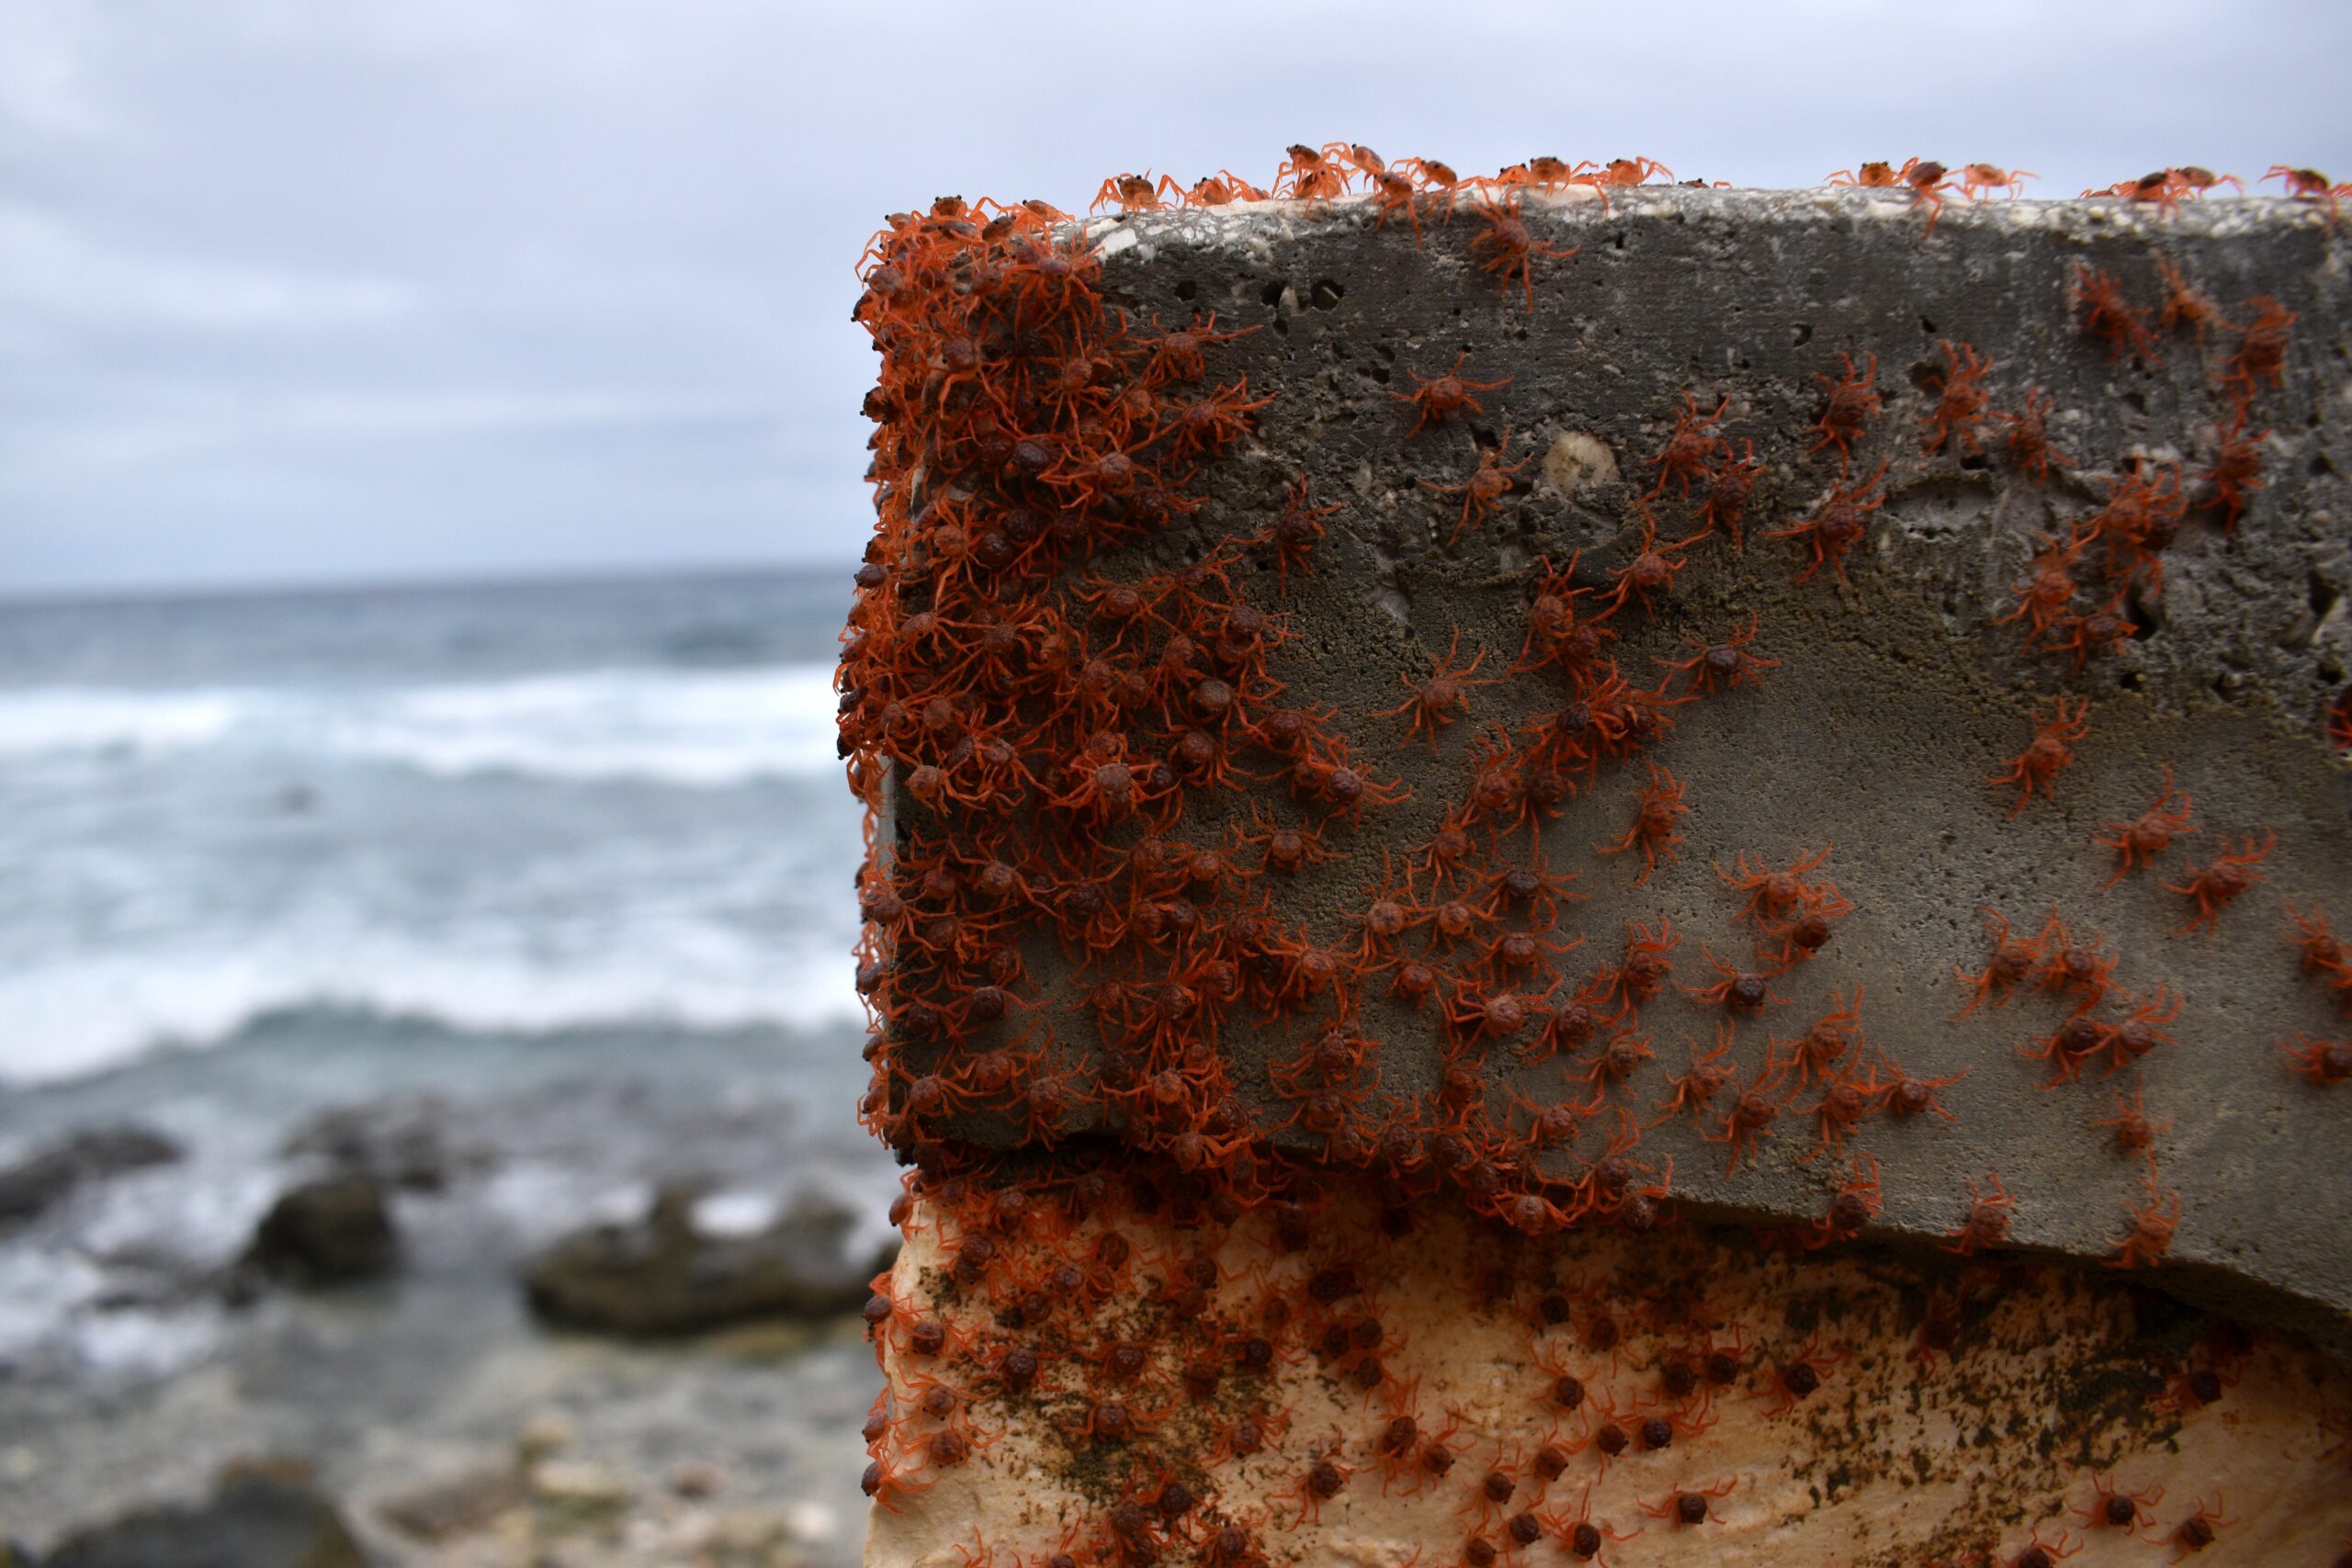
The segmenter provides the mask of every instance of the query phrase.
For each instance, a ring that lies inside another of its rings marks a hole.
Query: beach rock
[[[282,1194],[260,1223],[245,1260],[265,1273],[317,1283],[356,1279],[381,1272],[392,1265],[398,1246],[382,1183],[368,1176],[342,1176],[303,1183]]]
[[[182,1159],[185,1151],[176,1142],[152,1129],[133,1123],[85,1129],[47,1145],[16,1164],[0,1168],[0,1229],[29,1222],[85,1185],[130,1171]]]
[[[383,1520],[404,1534],[422,1541],[439,1541],[478,1530],[525,1500],[522,1473],[514,1463],[502,1461],[447,1476],[386,1499],[375,1510]]]
[[[642,1222],[594,1226],[560,1239],[526,1264],[525,1283],[532,1308],[553,1322],[635,1337],[675,1336],[763,1316],[820,1317],[854,1311],[865,1300],[872,1273],[889,1265],[890,1249],[873,1255],[851,1252],[854,1213],[830,1197],[805,1195],[776,1223],[749,1235],[713,1235],[695,1226],[694,1210],[700,1193],[690,1186],[663,1188]]]
[[[529,1495],[539,1506],[550,1529],[586,1529],[611,1519],[627,1509],[634,1491],[629,1477],[616,1471],[590,1461],[549,1459],[531,1468],[526,1479]]]
[[[290,1157],[320,1160],[337,1174],[364,1175],[407,1191],[440,1191],[458,1177],[479,1173],[495,1162],[489,1149],[460,1135],[461,1110],[441,1095],[427,1093],[399,1096],[331,1110],[311,1120],[288,1141],[284,1152]]]
[[[48,1557],[46,1568],[364,1568],[365,1558],[331,1502],[306,1482],[283,1475],[248,1472],[225,1476],[214,1497],[201,1504],[144,1507],[67,1539]]]

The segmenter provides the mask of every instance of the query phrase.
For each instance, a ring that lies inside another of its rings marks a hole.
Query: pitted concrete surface
[[[2352,1346],[2352,1085],[2321,1088],[2290,1072],[2281,1042],[2352,1031],[2298,959],[2285,907],[2323,905],[2352,929],[2352,766],[2325,741],[2325,713],[2352,673],[2352,530],[2346,530],[2347,242],[2322,209],[2269,199],[2193,201],[2168,214],[2108,202],[1948,204],[1931,237],[1905,192],[1717,192],[1654,187],[1573,200],[1524,199],[1533,238],[1575,256],[1532,259],[1532,301],[1480,266],[1476,218],[1380,226],[1363,201],[1141,215],[1095,222],[1107,300],[1143,318],[1260,329],[1217,349],[1209,380],[1272,396],[1251,440],[1205,470],[1208,504],[1146,544],[1092,565],[1107,577],[1166,567],[1266,527],[1302,473],[1317,503],[1341,503],[1303,571],[1250,550],[1252,600],[1283,612],[1291,636],[1272,664],[1296,705],[1328,705],[1375,776],[1411,786],[1410,800],[1322,829],[1337,858],[1283,885],[1280,909],[1351,948],[1383,855],[1423,844],[1466,791],[1482,728],[1536,719],[1562,701],[1557,678],[1539,671],[1476,687],[1433,749],[1390,709],[1454,642],[1500,676],[1518,655],[1544,561],[1600,588],[1642,547],[1636,512],[1686,391],[1767,468],[1746,511],[1745,547],[1697,546],[1653,618],[1622,615],[1612,652],[1631,680],[1757,623],[1763,681],[1672,709],[1674,731],[1647,752],[1688,789],[1679,852],[1639,886],[1640,857],[1593,852],[1625,831],[1646,763],[1608,768],[1541,830],[1544,856],[1585,897],[1561,907],[1564,993],[1620,950],[1626,919],[1674,921],[1677,982],[1713,980],[1702,948],[1747,967],[1750,929],[1711,864],[1835,847],[1820,868],[1855,906],[1819,957],[1772,980],[1786,1003],[1730,1022],[1740,1073],[1860,987],[1862,1039],[1943,1089],[1953,1119],[1871,1117],[1841,1153],[1815,1160],[1804,1092],[1738,1173],[1681,1119],[1643,1135],[1689,1213],[1812,1225],[1858,1152],[1878,1160],[1884,1203],[1865,1237],[1919,1247],[1951,1232],[1989,1172],[2016,1195],[2011,1247],[2089,1261],[2111,1258],[2150,1170],[2098,1124],[2137,1090],[2155,1122],[2154,1178],[2179,1196],[2179,1225],[2154,1278],[2184,1296]],[[2263,480],[2233,532],[2200,506],[2164,556],[2164,590],[2122,605],[2137,635],[2087,663],[2026,651],[2009,613],[2038,545],[2096,510],[2133,459],[2181,463],[2188,489],[2213,459],[2233,332],[2159,331],[2154,365],[2086,334],[2070,295],[2078,262],[2109,274],[2151,317],[2164,298],[2160,255],[2243,327],[2266,295],[2294,314],[2279,381],[2252,398]],[[2104,939],[2121,991],[2178,995],[2167,1041],[2124,1072],[2054,1087],[2018,1050],[2059,1027],[2071,1006],[2040,994],[1955,1020],[1991,950],[1984,908],[2030,934],[2051,914]],[[1767,533],[1801,521],[1841,477],[1837,451],[1804,452],[1842,355],[1875,363],[1883,405],[1854,448],[1852,479],[1887,461],[1881,507],[1846,568],[1798,584],[1804,551]],[[2030,386],[2052,400],[2051,441],[2070,463],[2041,484],[2001,457],[1922,450],[1945,339],[1986,356],[1992,407],[2015,412]],[[1655,1055],[1630,1084],[1645,1120],[1726,1014],[1670,988],[1639,1020]],[[2090,698],[2089,733],[2046,799],[1990,785],[2058,694]],[[2163,888],[2245,834],[2277,834],[2257,882],[2205,931],[2177,933],[2191,906]],[[2167,767],[2192,799],[2197,831],[2122,880],[2093,835],[2147,808]],[[1432,1021],[1367,989],[1361,1031],[1381,1041],[1384,1094],[1431,1091],[1440,1052]],[[1252,817],[1310,823],[1279,782],[1187,801],[1188,842]],[[1498,1047],[1485,1070],[1539,1105],[1576,1095],[1592,1055],[1530,1064]],[[1462,357],[1485,411],[1413,429],[1404,393]],[[1461,483],[1508,429],[1514,490],[1453,543]],[[1283,1118],[1263,1071],[1298,1043],[1242,1025],[1224,1032],[1234,1077]],[[1691,534],[1697,506],[1669,485],[1653,505],[1661,541]],[[1569,1174],[1600,1151],[1607,1122],[1554,1161]],[[965,1135],[1001,1143],[1007,1131],[974,1119]]]

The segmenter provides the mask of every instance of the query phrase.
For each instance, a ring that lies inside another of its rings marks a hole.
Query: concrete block
[[[844,748],[877,816],[867,988],[883,1018],[869,1118],[928,1172],[942,1239],[960,1229],[959,1168],[1064,1195],[1091,1172],[1150,1170],[1163,1190],[1155,1246],[1215,1250],[1269,1200],[1353,1190],[1417,1224],[1484,1224],[1485,1246],[1555,1260],[1586,1230],[1726,1224],[1827,1270],[1874,1257],[1926,1292],[1978,1198],[1983,1250],[2012,1265],[2073,1265],[2096,1303],[2138,1282],[2343,1354],[2352,1342],[2352,1095],[2324,1047],[2346,1042],[2352,981],[2318,922],[2352,920],[2352,534],[2346,529],[2346,243],[2323,207],[2276,200],[1951,203],[1930,232],[1908,192],[1641,189],[1425,208],[1418,231],[1369,198],[1134,214],[1055,232],[1020,220],[906,220],[861,310],[885,350],[880,529],[844,664]],[[903,1257],[894,1290],[988,1314],[995,1286]],[[1998,917],[2020,941],[2020,983],[1969,1009]],[[2189,824],[2124,868],[2107,839],[2159,809]],[[1789,906],[1760,919],[1739,868],[1803,866]],[[1671,931],[1653,995],[1628,1007],[1628,941]],[[1729,1076],[1698,1109],[1675,1109],[1677,1079],[1720,1045]],[[1414,1308],[1403,1323],[1442,1362],[1471,1328]],[[2016,759],[2058,723],[2063,765],[2025,793]],[[1093,1451],[1065,1438],[1017,1440],[1023,1462],[1055,1470]],[[2169,1439],[2146,1432],[2081,1446],[2075,1466]],[[1453,373],[1470,400],[1442,412],[1411,395]],[[1886,1356],[1902,1330],[1854,1326],[1852,1348]],[[1934,1514],[1992,1530],[1982,1495]],[[1533,1439],[1500,1416],[1479,1429],[1496,1446]],[[1313,836],[1294,869],[1275,833]]]

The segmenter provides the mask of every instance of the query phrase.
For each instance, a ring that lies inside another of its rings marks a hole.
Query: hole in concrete
[[[2320,619],[2325,620],[2334,610],[2341,596],[2339,592],[2323,580],[2315,570],[2308,573],[2308,591],[2311,608]]]
[[[1941,393],[1941,373],[1939,366],[1925,362],[1916,362],[1909,367],[1908,378],[1914,388],[1924,392]]]
[[[2134,640],[2143,640],[2153,637],[2161,628],[2162,623],[2153,602],[2145,597],[2136,584],[2127,597],[2123,607],[2126,617],[2132,625]]]
[[[1187,278],[1178,282],[1174,288],[1175,297],[1180,300],[1190,302],[1196,298],[1198,290],[1194,280]]]
[[[2119,689],[2131,692],[2137,692],[2143,689],[2144,682],[2142,673],[2135,670],[2126,670],[2119,675],[2117,682]]]
[[[1923,314],[1919,319],[1924,334],[1933,337],[1939,332],[1937,323]]]
[[[1963,456],[1959,465],[1963,471],[1983,471],[1991,468],[1990,457],[1981,452]]]
[[[2313,456],[2307,466],[2307,472],[2312,476],[2322,476],[2331,474],[2335,471],[2332,462],[2325,453],[2318,453]]]
[[[1329,310],[1336,306],[1344,297],[1344,288],[1338,281],[1330,279],[1320,279],[1314,284],[1310,292],[1310,303],[1318,310]]]
[[[1286,286],[1283,279],[1271,280],[1261,288],[1260,296],[1261,302],[1270,309],[1278,308]]]
[[[2145,395],[2139,390],[2128,390],[2122,394],[2120,400],[2138,413],[2144,415],[2148,410]]]
[[[1614,249],[1622,253],[1626,248],[1626,234],[1622,231],[1613,235],[1611,243]]]
[[[1808,344],[1814,334],[1814,329],[1810,323],[1801,321],[1793,324],[1791,347],[1801,348]]]
[[[1368,367],[1368,374],[1374,381],[1384,386],[1389,384],[1392,378],[1391,372],[1385,365],[1375,365]]]

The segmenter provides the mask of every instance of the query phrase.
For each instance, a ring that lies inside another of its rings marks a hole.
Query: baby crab
[[[1510,386],[1512,377],[1488,382],[1478,382],[1461,378],[1460,371],[1467,356],[1466,349],[1459,354],[1453,367],[1436,378],[1424,379],[1416,372],[1407,370],[1418,385],[1412,393],[1390,393],[1394,400],[1416,404],[1418,419],[1407,437],[1418,434],[1425,424],[1442,421],[1448,415],[1465,408],[1483,415],[1485,409],[1471,394],[1476,391],[1492,391]]]
[[[1454,629],[1446,657],[1436,661],[1429,677],[1416,683],[1409,673],[1400,674],[1400,680],[1411,695],[1397,706],[1377,712],[1374,716],[1392,716],[1410,711],[1411,718],[1406,739],[1408,743],[1426,725],[1431,748],[1436,750],[1439,728],[1449,724],[1467,708],[1467,690],[1493,683],[1499,678],[1470,679],[1483,660],[1485,649],[1479,649],[1466,666],[1454,668],[1461,631]]]
[[[2094,1495],[2088,1507],[2075,1506],[2069,1511],[2095,1527],[2137,1531],[2153,1518],[2150,1511],[2164,1496],[2164,1487],[2158,1485],[2130,1493],[2109,1483],[2106,1479],[2094,1473],[2091,1479]]]
[[[2274,179],[2281,180],[2287,194],[2291,199],[2313,202],[2325,201],[2329,208],[2332,222],[2338,217],[2338,198],[2342,187],[2332,186],[2326,175],[2315,169],[2292,167],[2274,164],[2258,183],[2266,184]]]
[[[1971,1203],[1962,1221],[1944,1244],[1945,1250],[1965,1257],[1989,1247],[1997,1246],[2006,1237],[2015,1200],[1996,1173],[1987,1172],[1985,1190],[1980,1191],[1973,1180],[1966,1183]]]
[[[2078,262],[2070,291],[2084,331],[2106,344],[2111,364],[2129,352],[2152,367],[2161,363],[2155,341],[2143,310],[2130,305],[2114,276]]]
[[[1492,449],[1481,449],[1478,466],[1468,479],[1457,484],[1441,485],[1423,479],[1423,487],[1441,494],[1461,493],[1464,498],[1460,519],[1447,539],[1451,546],[1475,520],[1483,520],[1513,486],[1512,477],[1527,466],[1533,457],[1522,457],[1517,464],[1504,465],[1499,459],[1508,449],[1511,428],[1506,423],[1499,444]]]
[[[1656,460],[1659,475],[1645,500],[1658,498],[1669,480],[1677,481],[1679,494],[1688,495],[1691,484],[1703,477],[1710,462],[1720,452],[1728,452],[1728,444],[1713,431],[1728,410],[1729,397],[1725,395],[1713,412],[1702,415],[1693,395],[1686,389],[1683,392],[1684,406]]]
[[[1960,176],[1960,187],[1963,196],[1972,200],[1979,199],[1998,189],[2013,199],[2020,195],[2025,181],[2041,177],[2033,172],[2021,170],[2011,171],[1984,163],[1973,163],[1964,166]]]
[[[2246,836],[2242,848],[2232,852],[2223,839],[2223,851],[2203,868],[2196,868],[2186,884],[2164,884],[2165,889],[2191,899],[2196,905],[2196,915],[2173,933],[2181,934],[2218,924],[2220,911],[2256,883],[2267,880],[2261,872],[2249,869],[2266,858],[2275,845],[2276,834],[2267,831],[2258,849],[2251,833]]]
[[[1926,205],[1929,210],[1923,239],[1931,237],[1942,207],[1941,193],[1953,188],[1948,178],[1949,171],[1945,166],[1931,160],[1923,162],[1908,161],[1899,175],[1900,181],[1913,190],[1913,206]]]
[[[2299,1034],[2293,1043],[2281,1043],[2291,1069],[2315,1087],[2333,1087],[2352,1079],[2352,1040],[2336,1042]]]
[[[1765,1419],[1773,1419],[1789,1412],[1820,1388],[1824,1374],[1845,1358],[1820,1350],[1817,1331],[1793,1357],[1783,1362],[1771,1381],[1772,1403],[1765,1413]]]
[[[1818,438],[1805,450],[1808,456],[1828,446],[1836,446],[1840,453],[1841,468],[1850,459],[1849,443],[1861,437],[1870,417],[1881,411],[1883,402],[1875,389],[1877,366],[1874,353],[1867,355],[1864,367],[1857,371],[1849,354],[1840,353],[1845,377],[1836,379],[1824,373],[1814,373],[1826,390],[1823,411],[1812,428],[1819,432]]]
[[[1580,247],[1558,248],[1533,239],[1527,227],[1516,194],[1498,204],[1482,196],[1476,215],[1487,227],[1470,243],[1473,252],[1490,245],[1496,253],[1482,264],[1485,270],[1497,274],[1507,292],[1510,281],[1521,281],[1528,310],[1532,311],[1532,261],[1538,257],[1552,260],[1566,260],[1577,254]]]
[[[2171,1121],[2154,1122],[2146,1111],[2143,1088],[2137,1088],[2128,1103],[2120,1090],[2113,1092],[2117,1115],[2090,1122],[2094,1127],[2113,1129],[2111,1141],[2116,1153],[2122,1156],[2140,1155],[2146,1160],[2151,1175],[2155,1168],[2154,1140],[2158,1134],[2171,1130]]]
[[[1847,580],[1847,552],[1863,541],[1863,530],[1884,496],[1869,496],[1887,471],[1883,460],[1863,483],[1833,489],[1807,519],[1782,529],[1769,529],[1763,538],[1802,538],[1814,555],[1814,561],[1796,576],[1800,583],[1808,583],[1823,567],[1830,567],[1841,584]]]
[[[1849,583],[1844,564],[1846,557],[1861,539],[1867,525],[1867,515],[1882,504],[1883,497],[1868,497],[1889,466],[1883,460],[1876,470],[1859,485],[1834,487],[1809,517],[1785,529],[1766,531],[1765,537],[1802,539],[1811,551],[1811,562],[1795,580],[1799,584],[1811,580],[1825,565],[1833,569],[1840,583]]]
[[[1894,166],[1889,161],[1869,161],[1860,164],[1857,170],[1838,170],[1826,176],[1825,183],[1828,185],[1849,185],[1862,188],[1894,188],[1899,182]]]
[[[1156,185],[1147,170],[1142,175],[1130,173],[1114,175],[1103,181],[1090,209],[1097,213],[1114,203],[1122,213],[1158,209],[1163,205],[1162,197],[1182,197],[1182,189],[1171,175],[1161,175]]]
[[[1655,662],[1668,670],[1684,672],[1690,676],[1690,694],[1707,694],[1718,690],[1761,683],[1763,671],[1779,667],[1780,661],[1747,650],[1760,626],[1760,618],[1753,611],[1747,628],[1713,645],[1686,635],[1683,643],[1700,650],[1687,659],[1673,660],[1653,656]]]
[[[1983,450],[1978,431],[1987,417],[1989,396],[1982,383],[1993,362],[1979,355],[1973,346],[1944,338],[1940,344],[1947,364],[1940,369],[1928,372],[1930,389],[1939,394],[1936,405],[1922,421],[1924,450],[1936,453],[1955,438],[1973,453]]]
[[[2052,715],[2037,718],[2034,738],[2027,749],[2012,760],[2005,772],[1988,776],[1988,783],[1995,785],[2016,784],[2021,793],[2008,814],[2013,817],[2023,811],[2037,788],[2054,798],[2053,779],[2074,760],[2070,743],[2081,740],[2087,733],[2088,697],[2070,700],[2063,694],[2057,698]]]
[[[1637,507],[1643,521],[1642,543],[1631,560],[1615,574],[1615,584],[1600,615],[1613,615],[1630,598],[1637,598],[1645,611],[1655,614],[1651,594],[1669,592],[1676,573],[1687,564],[1682,553],[1703,537],[1703,531],[1659,545],[1655,519],[1645,506]]]
[[[1691,809],[1685,804],[1685,785],[1661,765],[1650,763],[1650,784],[1637,788],[1635,820],[1620,840],[1593,846],[1600,854],[1620,852],[1638,847],[1645,857],[1645,869],[1634,885],[1643,886],[1656,869],[1657,854],[1663,852],[1670,858],[1679,858],[1675,847],[1682,841],[1678,828],[1678,818]]]
[[[1970,1002],[1953,1019],[1964,1018],[1989,1000],[1995,1007],[2006,1005],[2012,991],[2028,981],[2043,956],[2047,930],[2042,938],[2028,939],[2014,935],[2004,914],[1988,907],[1982,911],[1991,929],[1995,943],[1994,955],[1983,971],[1972,973],[1954,965],[1954,974],[1975,993]]]
[[[2129,1231],[2115,1243],[2116,1255],[2109,1260],[2109,1266],[2126,1269],[2154,1265],[2167,1250],[2181,1215],[2179,1192],[2160,1188],[2152,1169],[2145,1178],[2147,1201],[2143,1204],[2125,1203],[2132,1223]]]
[[[2167,847],[2174,838],[2196,832],[2190,821],[2191,795],[2185,790],[2178,791],[2178,805],[2171,805],[2176,790],[2172,770],[2168,764],[2163,765],[2164,787],[2155,801],[2137,818],[2129,822],[2110,822],[2103,825],[2113,836],[2094,835],[2094,842],[2119,851],[2120,863],[2102,886],[2110,886],[2134,868],[2135,862],[2144,865]]]

